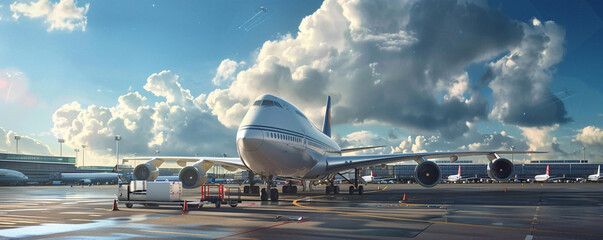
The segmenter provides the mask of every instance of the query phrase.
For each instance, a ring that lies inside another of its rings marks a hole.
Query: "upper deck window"
[[[263,100],[261,106],[274,106],[274,101],[270,100]]]

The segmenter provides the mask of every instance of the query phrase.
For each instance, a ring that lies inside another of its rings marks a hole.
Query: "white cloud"
[[[556,64],[560,62],[564,53],[563,47],[565,32],[563,28],[550,20],[542,24],[537,19],[533,19],[533,26],[523,23],[523,37],[518,45],[512,48],[508,54],[500,59],[489,64],[489,69],[480,80],[490,81],[489,86],[493,91],[494,105],[489,117],[508,124],[513,124],[528,127],[551,126],[558,123],[565,123],[569,121],[563,102],[549,90],[549,86],[552,82]]]
[[[553,145],[558,143],[557,139],[554,135],[553,132],[559,128],[559,123],[549,127],[520,127],[522,134],[526,140],[530,151],[547,151],[547,154],[539,154],[535,155],[535,158],[542,159],[555,159],[559,157],[557,153],[553,149]]]
[[[275,40],[265,42],[252,63],[237,74],[235,80],[225,89],[218,89],[207,95],[207,104],[222,123],[228,126],[237,126],[252,100],[263,94],[274,94],[292,102],[317,123],[321,121],[324,104],[327,94],[333,97],[333,123],[365,123],[374,121],[418,132],[436,132],[448,139],[456,138],[469,131],[466,123],[487,119],[489,104],[487,99],[475,91],[465,70],[468,65],[489,60],[507,51],[518,48],[522,42],[525,26],[495,10],[471,3],[458,3],[450,1],[407,1],[403,2],[387,1],[349,1],[327,0],[315,13],[304,18],[295,37],[289,34]],[[552,56],[557,56],[554,47],[549,47]],[[550,46],[557,45],[558,39],[550,42]],[[550,66],[556,62],[552,61],[542,66]],[[525,42],[522,46],[533,42]]]
[[[51,153],[49,146],[43,143],[38,140],[28,136],[24,136],[20,135],[21,137],[19,141],[19,153],[26,154],[46,155],[50,155]],[[19,135],[12,131],[6,131],[4,128],[0,127],[0,136],[3,140],[0,141],[0,150],[9,153],[15,153],[16,149],[16,141],[14,137],[17,135]]]
[[[220,64],[217,70],[216,76],[212,79],[212,83],[217,86],[221,86],[228,85],[233,81],[235,80],[235,74],[238,67],[245,64],[245,62],[238,63],[235,61],[228,59],[224,59]]]
[[[121,155],[126,151],[130,157],[135,153],[139,156],[146,156],[153,155],[153,151],[157,149],[161,151],[161,155],[193,156],[196,152],[206,156],[218,156],[225,152],[231,155],[236,154],[234,142],[235,130],[224,127],[208,110],[206,106],[201,104],[204,100],[204,95],[193,98],[188,89],[183,89],[178,80],[178,76],[168,71],[163,71],[149,76],[143,88],[157,96],[162,97],[166,100],[149,104],[147,98],[137,92],[131,92],[119,97],[117,105],[109,107],[91,105],[83,108],[77,101],[61,106],[53,115],[54,126],[51,131],[57,136],[64,136],[67,146],[80,149],[82,144],[87,145],[86,152],[86,164],[109,165],[114,164],[115,144],[113,136],[119,134],[122,138],[120,145]]]
[[[578,130],[579,134],[575,135],[572,141],[577,142],[588,145],[595,146],[603,147],[603,130],[594,126],[588,126],[586,127]]]
[[[10,5],[10,8],[13,13],[12,17],[17,20],[22,16],[33,18],[44,18],[46,23],[49,24],[48,31],[59,30],[65,30],[69,31],[78,30],[85,31],[87,23],[87,17],[86,15],[89,9],[89,2],[82,7],[77,7],[74,0],[62,0],[57,3],[53,3],[48,0],[40,0],[36,2],[23,3],[15,2]]]

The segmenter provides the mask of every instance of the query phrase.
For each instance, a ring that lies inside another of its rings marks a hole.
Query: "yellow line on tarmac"
[[[445,224],[461,226],[473,227],[490,228],[511,230],[524,231],[531,232],[529,231],[539,232],[543,232],[560,234],[588,236],[603,237],[603,234],[580,233],[576,232],[567,232],[548,230],[543,230],[528,228],[523,228],[509,227],[497,226],[483,225],[462,223],[448,222],[415,219],[395,217],[383,216],[366,214],[360,213],[348,212],[344,212],[332,210],[320,207],[306,206],[300,204],[297,202],[306,198],[300,198],[302,199],[297,199],[292,202],[295,205],[302,208],[311,209],[319,212],[326,213],[332,213],[349,215],[365,217],[374,218],[414,222],[438,224]]]
[[[141,230],[139,231],[154,233],[172,234],[179,235],[199,236],[212,237],[222,237],[224,236],[215,235],[201,234],[189,233],[175,232],[159,231],[145,230]],[[237,239],[242,239],[255,240],[258,238],[247,238],[235,237],[231,237]]]

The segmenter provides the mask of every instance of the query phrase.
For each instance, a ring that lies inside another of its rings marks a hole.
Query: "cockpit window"
[[[259,106],[261,104],[261,100],[258,100],[253,103],[254,106]]]
[[[274,106],[274,101],[268,100],[263,100],[261,105],[264,106]]]
[[[277,106],[281,108],[283,107],[279,104],[279,103],[275,101],[274,103],[276,107]]]

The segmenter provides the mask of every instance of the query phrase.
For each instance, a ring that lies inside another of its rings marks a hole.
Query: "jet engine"
[[[194,166],[188,166],[181,169],[179,175],[179,180],[181,181],[184,188],[195,188],[199,187],[207,181],[207,177],[206,172],[202,169],[198,167],[193,165]]]
[[[424,187],[432,187],[438,184],[440,180],[441,176],[441,171],[439,167],[435,162],[429,161],[424,161],[418,165],[415,169],[415,178],[418,183]]]
[[[153,165],[148,163],[143,163],[145,164],[139,164],[134,170],[134,176],[136,180],[146,180],[151,181],[156,179],[159,175],[159,171],[157,167]]]
[[[489,177],[497,181],[505,181],[510,179],[514,170],[514,168],[513,164],[510,160],[503,158],[496,158],[487,165],[487,172]]]

